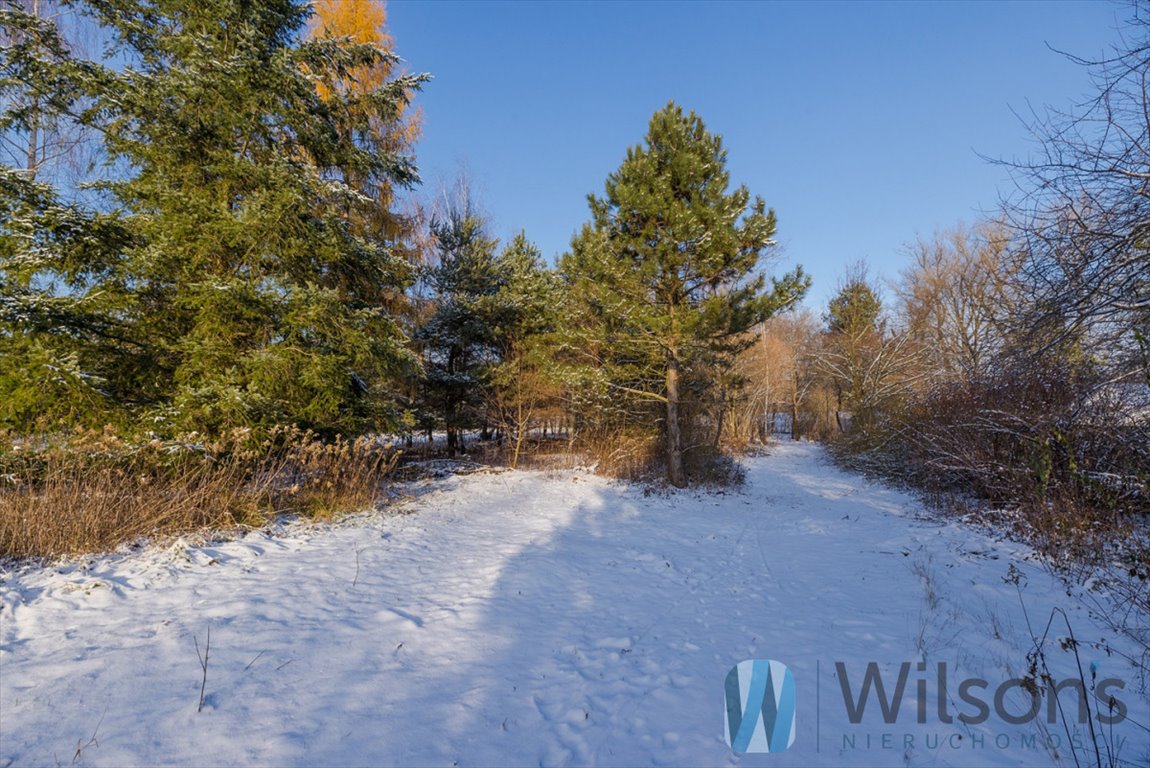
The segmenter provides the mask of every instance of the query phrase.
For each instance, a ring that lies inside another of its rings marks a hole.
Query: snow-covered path
[[[1054,605],[1064,606],[1081,641],[1105,636],[1064,589],[1019,548],[959,526],[918,517],[914,499],[833,468],[817,446],[784,444],[749,462],[748,484],[739,492],[655,494],[586,474],[511,472],[450,478],[403,509],[330,527],[293,527],[208,546],[178,545],[58,567],[0,573],[0,766],[69,763],[101,765],[903,765],[1074,765],[1062,724],[1031,723],[1011,725],[993,713],[980,725],[946,724],[935,710],[937,662],[946,662],[952,682],[978,676],[990,684],[980,695],[992,705],[997,684],[1025,671],[1029,619],[1040,633]],[[723,739],[723,680],[736,662],[759,657],[787,663],[797,683],[796,740],[784,753],[734,755]],[[855,694],[870,661],[876,661],[891,692],[902,663],[927,662],[926,673],[912,665],[903,708],[893,724],[872,703],[859,724],[849,722],[834,662],[841,662]],[[1100,659],[1100,676],[1122,677],[1129,719],[1113,727],[1112,742],[1132,765],[1150,765],[1150,710],[1130,669],[1085,647],[1083,660]],[[204,710],[197,712],[202,676],[194,640],[203,648],[212,627]],[[1075,668],[1074,656],[1054,647],[1049,663],[1059,679]],[[1004,700],[1008,712],[1026,711],[1029,699],[1015,686]],[[920,723],[913,697],[924,679],[930,700]],[[1011,564],[1021,571],[1021,589],[1004,580]],[[971,712],[950,689],[950,712]]]

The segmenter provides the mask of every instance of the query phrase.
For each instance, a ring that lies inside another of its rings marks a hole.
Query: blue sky
[[[672,99],[699,114],[710,130],[724,137],[733,184],[744,183],[778,213],[780,245],[768,270],[778,274],[800,262],[815,280],[807,305],[823,308],[845,266],[864,258],[879,277],[895,277],[906,262],[905,244],[961,221],[973,222],[1013,188],[1008,173],[978,156],[1026,157],[1035,145],[1017,115],[1048,105],[1066,108],[1090,93],[1088,75],[1047,46],[1089,57],[1103,54],[1118,39],[1116,30],[1129,9],[1109,2],[926,3],[578,2],[422,2],[390,0],[388,25],[409,68],[435,77],[418,98],[426,123],[416,152],[428,195],[466,169],[496,235],[505,238],[523,228],[550,259],[567,249],[571,236],[588,218],[586,194],[601,193],[605,178],[643,137],[651,114]]]

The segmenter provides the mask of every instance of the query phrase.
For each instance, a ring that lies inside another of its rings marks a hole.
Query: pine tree
[[[644,144],[631,148],[619,169],[607,178],[604,198],[589,196],[592,221],[575,240],[571,254],[565,257],[561,268],[593,330],[582,334],[583,344],[609,354],[623,368],[624,380],[609,382],[610,387],[663,405],[668,477],[673,486],[686,486],[682,414],[685,377],[702,373],[705,366],[734,353],[744,342],[740,334],[801,297],[810,283],[799,268],[774,283],[768,292],[758,269],[760,257],[771,244],[777,222],[760,197],[752,202],[746,186],[730,190],[722,138],[708,132],[700,118],[671,103],[653,116]],[[625,350],[610,349],[619,338],[625,340]],[[700,388],[710,385],[700,374]]]
[[[841,432],[845,428],[841,416],[842,410],[852,411],[852,417],[861,423],[869,417],[865,410],[869,385],[868,378],[869,371],[882,346],[883,330],[881,321],[882,303],[867,277],[865,265],[859,264],[851,269],[836,295],[830,300],[825,318],[828,332],[827,344],[823,357],[823,365],[830,373],[837,402],[836,418]]]

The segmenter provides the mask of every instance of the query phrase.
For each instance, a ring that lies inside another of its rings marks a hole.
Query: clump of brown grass
[[[394,467],[399,454],[366,438],[323,442],[310,432],[284,428],[258,441],[243,429],[208,442],[194,434],[174,440],[124,438],[110,431],[93,431],[29,440],[0,435],[0,557],[29,558],[108,550],[141,537],[160,536],[198,530],[258,526],[285,512],[320,518],[372,506],[384,479]]]
[[[597,473],[614,478],[637,481],[651,480],[664,474],[664,460],[659,440],[647,434],[615,433],[583,437],[576,445],[593,464]]]
[[[329,443],[318,441],[308,433],[288,432],[281,463],[273,475],[292,484],[284,487],[283,482],[278,484],[275,497],[277,512],[289,511],[315,518],[327,518],[348,511],[365,509],[373,506],[379,493],[381,480],[394,472],[401,453],[365,437],[350,440],[340,437]]]

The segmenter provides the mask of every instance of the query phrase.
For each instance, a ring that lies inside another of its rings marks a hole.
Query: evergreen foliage
[[[842,412],[849,411],[857,427],[870,417],[865,406],[868,398],[869,375],[880,350],[883,337],[881,300],[867,278],[865,266],[859,265],[851,269],[836,295],[830,300],[825,317],[828,335],[822,362],[832,382],[837,402],[836,415],[841,430],[845,427],[841,419]]]
[[[428,410],[439,414],[446,432],[448,453],[453,455],[461,450],[461,431],[482,424],[488,370],[495,356],[494,297],[498,289],[496,257],[497,241],[487,234],[482,218],[466,202],[450,207],[444,216],[433,221],[431,227],[436,244],[438,262],[429,275],[435,310],[416,334],[424,349],[424,384]]]
[[[354,69],[396,59],[389,51],[343,38],[299,41],[310,9],[297,0],[90,0],[89,8],[114,38],[114,55],[128,64],[119,68],[68,62],[64,49],[55,50],[56,63],[18,51],[5,55],[5,88],[55,88],[62,103],[68,87],[92,100],[83,119],[100,128],[110,160],[120,172],[100,185],[112,212],[101,217],[56,204],[50,190],[31,188],[7,204],[21,207],[0,231],[7,304],[59,307],[58,314],[86,319],[61,327],[21,314],[19,327],[8,320],[0,338],[29,355],[54,356],[92,389],[161,429],[218,432],[230,427],[292,423],[328,434],[386,427],[396,424],[395,382],[415,366],[404,335],[386,308],[409,282],[409,266],[382,237],[356,223],[370,219],[380,185],[409,186],[418,179],[410,159],[365,140],[376,123],[395,119],[424,77],[399,76],[366,91],[337,88]],[[119,329],[109,350],[130,359],[110,379],[72,325],[90,329],[102,323]],[[19,126],[24,99],[15,98],[3,125]],[[11,392],[25,385],[6,367],[0,386]],[[9,425],[27,422],[15,406],[0,415]],[[60,237],[61,217],[84,224],[72,226]],[[57,79],[35,79],[50,63]],[[63,249],[75,252],[75,266],[62,260]],[[7,170],[5,185],[20,185]]]
[[[136,329],[124,320],[123,308],[127,300],[121,255],[130,238],[113,216],[95,214],[62,202],[49,186],[32,180],[26,172],[0,165],[0,303],[0,423],[26,432],[50,424],[94,425],[122,421],[123,411],[135,396],[134,378],[150,365],[150,356]]]
[[[881,301],[863,274],[850,279],[829,302],[826,320],[829,331],[833,334],[843,334],[855,336],[879,332],[879,320],[882,309]]]
[[[490,373],[491,391],[489,400],[496,422],[511,443],[511,465],[516,466],[534,421],[548,409],[554,409],[561,395],[561,385],[554,366],[557,352],[557,331],[561,321],[559,310],[559,282],[555,272],[547,268],[537,247],[521,232],[498,254],[496,266],[498,286],[494,299],[495,312],[498,316],[495,325],[495,345],[497,360]]]
[[[801,298],[810,282],[798,268],[765,290],[765,278],[757,272],[760,257],[772,245],[777,221],[760,197],[752,200],[746,187],[731,189],[721,137],[709,133],[699,117],[672,103],[653,115],[644,144],[631,148],[619,169],[607,178],[604,197],[589,196],[592,220],[576,238],[562,265],[579,318],[574,337],[584,359],[601,370],[599,376],[600,400],[611,400],[607,392],[661,404],[669,479],[675,486],[685,486],[683,427],[680,411],[685,391],[697,402],[714,386],[705,379],[706,366],[731,355],[747,343],[741,334]],[[694,387],[683,386],[693,376]]]
[[[395,79],[400,71],[400,60],[393,54],[394,42],[386,27],[387,11],[383,0],[313,0],[314,13],[309,24],[310,38],[325,40],[347,39],[357,44],[370,44],[384,52],[369,63],[358,65],[316,83],[320,97],[330,104],[346,101],[340,113],[340,130],[360,146],[380,156],[411,162],[414,157],[414,144],[421,130],[420,113],[409,108],[410,90],[389,105],[383,114],[370,103],[360,103],[359,97],[380,89],[402,87],[404,81]],[[351,220],[361,233],[381,239],[410,259],[407,241],[415,226],[410,218],[395,207],[396,181],[385,175],[366,180],[354,167],[345,167],[340,170],[362,193],[371,197],[375,204],[360,207]]]
[[[462,452],[462,431],[481,427],[487,437],[495,431],[511,441],[511,464],[516,464],[531,426],[544,407],[552,405],[558,396],[553,370],[554,334],[558,320],[556,274],[547,268],[538,249],[520,232],[503,249],[487,233],[485,220],[471,205],[466,192],[429,225],[436,245],[436,264],[426,275],[432,312],[414,334],[423,354],[423,411],[426,427],[441,425],[446,430],[448,454]]]

